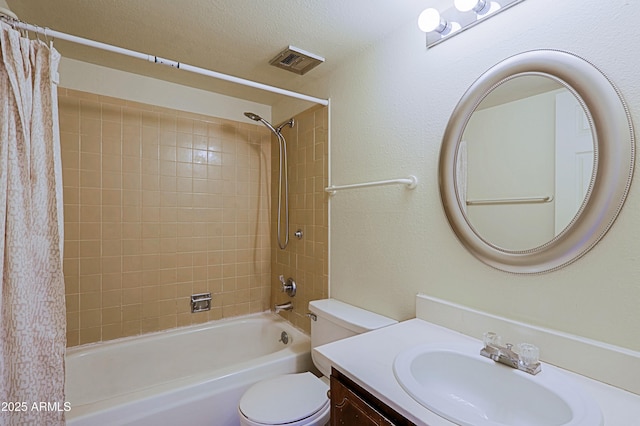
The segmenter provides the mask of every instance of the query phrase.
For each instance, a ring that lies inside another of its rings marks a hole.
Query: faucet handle
[[[539,348],[533,344],[525,343],[521,343],[517,346],[520,359],[525,366],[530,366],[535,364],[539,362]]]
[[[296,282],[292,279],[294,278],[288,278],[285,282],[283,274],[282,276],[281,274],[279,278],[280,280],[282,285],[281,290],[282,292],[286,292],[287,296],[294,297],[296,294],[297,287]]]
[[[494,332],[487,332],[483,333],[483,342],[485,346],[500,346],[501,344],[501,336]]]

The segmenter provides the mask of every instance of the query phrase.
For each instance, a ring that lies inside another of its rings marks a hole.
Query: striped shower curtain
[[[0,276],[2,280],[0,291],[0,425],[64,425],[64,409],[70,408],[64,399],[64,356],[66,347],[64,284],[62,268],[63,231],[62,212],[62,178],[58,122],[56,81],[59,56],[57,51],[40,40],[29,40],[5,23],[1,23],[0,102]]]

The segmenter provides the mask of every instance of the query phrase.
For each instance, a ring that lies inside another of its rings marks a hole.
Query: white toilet
[[[289,426],[323,426],[328,424],[330,415],[330,402],[327,395],[329,387],[330,364],[318,361],[312,352],[313,363],[324,376],[320,378],[309,372],[282,375],[256,383],[245,392],[240,401],[238,409],[241,425],[246,426],[284,425]],[[309,309],[313,315],[311,323],[311,346],[314,347],[390,325],[398,322],[391,319],[347,304],[334,299],[325,299],[309,302]]]

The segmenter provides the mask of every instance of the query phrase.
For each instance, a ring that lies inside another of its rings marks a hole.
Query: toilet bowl
[[[329,422],[330,410],[330,404],[327,395],[329,388],[328,383],[309,372],[289,374],[279,376],[259,382],[252,386],[246,391],[241,399],[238,409],[242,426],[286,425],[291,426],[307,425],[312,426],[324,426]]]
[[[241,398],[238,408],[241,426],[272,426],[276,425],[297,426],[323,426],[329,424],[330,412],[330,402],[328,396],[330,370],[331,366],[315,358],[312,350],[312,357],[315,365],[324,376],[318,377],[310,372],[282,375],[261,381],[251,386]],[[324,299],[310,302],[308,307],[311,312],[311,346],[314,347],[397,323],[397,321],[347,304],[334,299]]]

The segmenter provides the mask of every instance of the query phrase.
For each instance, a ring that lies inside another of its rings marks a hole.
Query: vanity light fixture
[[[475,25],[480,22],[501,12],[525,0],[454,0],[454,6],[447,9],[442,12],[432,8],[424,10],[420,15],[418,19],[418,25],[421,30],[427,34],[427,48],[431,47]]]

